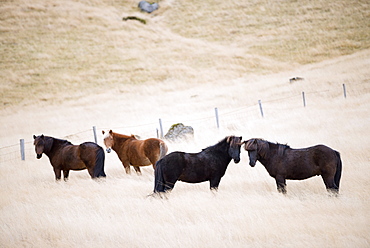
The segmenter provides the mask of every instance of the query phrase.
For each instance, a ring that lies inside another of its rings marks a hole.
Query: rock
[[[172,125],[170,129],[169,129],[167,133],[164,137],[164,139],[175,142],[178,141],[182,140],[186,140],[194,138],[194,129],[190,126],[185,126],[185,125],[181,123],[177,123],[177,124]]]
[[[294,81],[299,81],[304,80],[304,78],[298,77],[292,77],[294,78],[290,78],[289,81],[291,83],[296,82]]]
[[[159,7],[160,6],[156,3],[150,3],[146,1],[140,1],[138,5],[138,6],[141,10],[142,11],[149,13],[150,13],[158,9]]]

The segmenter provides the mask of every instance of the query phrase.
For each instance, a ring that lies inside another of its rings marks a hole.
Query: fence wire
[[[217,117],[209,115],[210,116],[178,121],[170,120],[161,120],[163,127],[169,127],[177,123],[183,123],[191,126],[199,133],[217,129],[216,117],[219,121],[219,126],[231,130],[238,130],[238,128],[252,119],[258,117],[262,118],[258,103],[238,108],[225,112],[221,110],[217,111],[218,115]],[[72,140],[77,144],[89,141],[94,142],[96,134],[98,144],[102,145],[102,132],[111,129],[119,133],[128,133],[138,135],[143,138],[156,137],[160,137],[161,131],[165,134],[165,130],[161,130],[158,122],[128,126],[123,126],[106,128],[102,127],[97,127],[94,134],[94,127],[58,138]],[[281,97],[269,100],[261,100],[263,111],[268,113],[288,109],[292,110],[305,107],[302,100],[302,95],[297,94],[292,96]],[[336,90],[326,90],[305,92],[304,95],[308,99],[313,95],[324,98],[330,95],[336,97],[348,97],[370,93],[370,84],[366,82],[357,83],[350,86],[362,85],[361,89],[354,87],[343,87],[342,91]],[[14,161],[21,161],[21,144],[16,144],[0,147],[0,164],[8,163]],[[33,141],[24,142],[24,147],[25,161],[35,155]],[[369,87],[363,87],[364,84],[368,85]]]

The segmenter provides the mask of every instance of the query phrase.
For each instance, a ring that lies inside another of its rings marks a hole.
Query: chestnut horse
[[[63,171],[64,180],[67,181],[70,170],[82,170],[87,169],[91,177],[92,178],[105,177],[104,166],[105,156],[103,148],[96,144],[91,142],[85,142],[79,145],[74,145],[68,141],[42,135],[38,136],[33,135],[34,139],[35,151],[37,155],[37,159],[41,158],[43,153],[48,156],[51,164],[53,166],[56,180],[61,180],[61,171]]]
[[[249,161],[250,166],[254,167],[257,160],[265,167],[271,177],[275,178],[278,191],[285,194],[286,192],[286,179],[301,180],[309,178],[316,175],[321,175],[322,178],[326,187],[329,192],[338,193],[342,168],[342,164],[339,152],[336,151],[324,145],[317,145],[312,147],[300,149],[293,149],[286,145],[276,144],[260,139],[251,139],[244,142],[245,146],[244,147],[248,152],[250,163]]]
[[[164,141],[156,138],[151,138],[144,140],[139,140],[133,135],[129,136],[113,132],[112,130],[106,133],[102,131],[104,137],[104,143],[106,147],[106,151],[110,153],[112,148],[116,152],[123,165],[125,169],[127,174],[130,174],[130,165],[134,167],[135,171],[139,174],[141,174],[140,166],[147,166],[151,164],[155,170],[155,165],[157,161],[166,155],[168,148]]]

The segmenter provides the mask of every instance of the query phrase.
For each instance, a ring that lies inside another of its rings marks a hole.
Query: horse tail
[[[166,142],[161,141],[159,145],[160,145],[160,154],[159,159],[161,159],[167,154],[168,148],[166,144],[164,143]]]
[[[106,177],[104,170],[105,154],[103,148],[99,146],[96,148],[98,148],[96,152],[96,158],[94,170],[94,177]]]
[[[334,181],[336,185],[338,188],[339,190],[340,178],[341,180],[342,167],[342,163],[340,155],[340,153],[336,151],[335,152],[337,160],[337,165],[336,172],[334,176]]]
[[[163,166],[161,162],[163,160],[159,160],[156,164],[155,173],[155,180],[154,189],[154,193],[165,192],[165,186],[163,174],[162,167]]]

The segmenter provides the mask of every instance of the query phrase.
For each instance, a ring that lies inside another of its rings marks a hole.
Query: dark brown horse
[[[112,148],[116,152],[123,165],[128,175],[130,172],[130,165],[134,167],[135,171],[139,174],[141,174],[140,166],[147,166],[152,164],[155,170],[155,165],[158,160],[165,156],[168,150],[167,146],[164,141],[156,138],[151,138],[144,140],[139,140],[133,135],[129,136],[121,134],[116,133],[111,130],[106,133],[103,130],[102,132],[104,136],[104,143],[106,147],[106,151],[110,153]]]
[[[48,156],[51,164],[53,166],[56,180],[61,180],[61,172],[62,170],[65,182],[68,178],[70,170],[82,170],[87,169],[91,177],[91,178],[104,177],[106,176],[104,172],[104,166],[105,156],[103,148],[96,144],[91,142],[86,142],[79,145],[74,145],[69,141],[42,135],[37,137],[34,135],[34,139],[35,151],[37,155],[37,159],[41,158],[43,153]]]
[[[155,173],[155,178],[154,193],[166,192],[172,190],[177,180],[190,183],[198,183],[206,181],[210,181],[210,189],[214,189],[217,190],[221,179],[224,175],[228,166],[232,159],[238,164],[240,160],[240,150],[242,143],[242,137],[228,136],[216,144],[205,149],[198,153],[172,152],[157,162]]]
[[[257,160],[265,167],[271,177],[275,178],[278,191],[282,193],[286,193],[286,179],[301,180],[309,178],[316,175],[321,175],[328,192],[338,193],[340,180],[341,176],[342,164],[339,152],[336,151],[324,145],[317,145],[312,147],[300,149],[293,149],[286,145],[270,143],[270,142],[260,139],[249,139],[251,140],[244,141],[245,147],[249,154],[250,166],[254,167]]]

